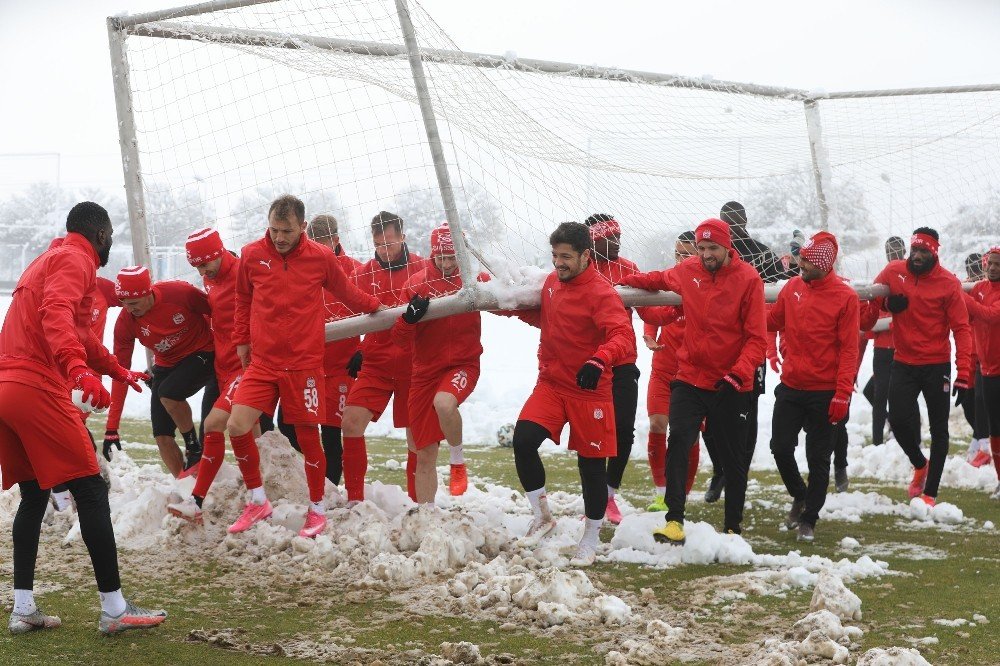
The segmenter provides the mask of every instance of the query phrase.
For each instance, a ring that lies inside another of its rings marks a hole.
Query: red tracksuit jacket
[[[833,391],[846,395],[851,395],[857,371],[859,328],[859,300],[856,292],[837,275],[831,271],[826,277],[808,282],[799,277],[794,277],[785,284],[767,315],[768,330],[781,332],[784,363],[781,370],[781,382],[790,388],[805,391]]]
[[[685,323],[685,319],[682,307],[669,306],[646,309],[649,313],[644,325],[644,335],[655,338],[664,348],[653,352],[651,368],[652,372],[673,378],[678,373],[678,365],[677,352],[683,340]],[[649,321],[655,311],[663,314],[660,322],[653,323]]]
[[[1000,376],[1000,283],[983,280],[976,283],[965,298],[972,325],[981,372],[985,376]]]
[[[473,311],[443,318],[410,324],[398,318],[391,331],[392,339],[396,344],[413,352],[412,381],[417,382],[423,380],[431,381],[441,377],[446,370],[459,366],[479,368],[483,348],[481,342],[481,312]],[[407,301],[414,295],[436,298],[457,292],[463,285],[459,274],[446,278],[432,261],[426,261],[424,269],[409,278],[403,290],[403,298]],[[488,281],[489,276],[483,272],[479,276],[479,282]]]
[[[207,318],[211,312],[206,294],[189,283],[181,281],[165,281],[153,285],[154,305],[144,316],[137,318],[124,309],[120,312],[114,331],[114,353],[122,367],[130,368],[136,339],[144,347],[153,351],[153,361],[156,366],[167,368],[172,367],[190,355],[204,351],[213,351],[212,333]],[[107,430],[117,430],[128,389],[124,382],[112,382],[112,402],[108,413]]]
[[[392,270],[385,268],[375,257],[356,269],[351,278],[360,289],[367,294],[373,294],[382,304],[391,307],[404,304],[408,301],[403,298],[403,288],[409,279],[424,268],[425,260],[417,255],[409,253],[406,265]],[[361,345],[363,357],[363,370],[365,374],[388,378],[406,377],[411,373],[412,353],[392,341],[391,329],[366,334]]]
[[[767,347],[763,284],[756,270],[738,257],[735,251],[730,251],[730,263],[712,274],[704,268],[699,257],[690,257],[673,268],[627,277],[624,284],[650,290],[667,290],[680,294],[685,316],[684,341],[677,353],[678,363],[677,379],[706,390],[714,390],[716,383],[730,372],[741,380],[741,392],[753,391],[756,368],[764,361]]]
[[[279,254],[266,233],[263,238],[242,248],[237,284],[234,341],[235,345],[250,344],[253,362],[272,369],[285,371],[319,369],[324,363],[326,309],[318,306],[323,300],[323,289],[327,290],[355,313],[369,313],[374,311],[381,305],[377,299],[358,290],[345,274],[340,261],[330,248],[302,236],[297,246],[284,256]]]
[[[637,273],[639,272],[638,266],[633,262],[623,257],[618,257],[617,259],[608,261],[606,260],[595,259],[593,263],[598,272],[614,286],[620,285],[625,276]],[[634,364],[637,359],[637,355],[632,355],[621,360],[617,365],[621,365]],[[645,317],[644,308],[637,310],[641,318]],[[631,308],[627,308],[627,310],[631,321]]]
[[[324,376],[329,377],[339,377],[347,374],[347,366],[350,360],[360,347],[360,336],[327,342],[324,349]],[[352,316],[356,314],[340,301],[330,291],[324,291],[324,304],[326,311],[326,323]],[[346,275],[351,275],[362,263],[343,253],[342,247],[338,245],[335,253]]]
[[[635,354],[635,335],[627,312],[616,289],[596,271],[592,262],[583,272],[568,282],[561,282],[554,270],[543,283],[540,310],[518,311],[515,316],[542,330],[538,349],[539,371],[538,381],[546,383],[563,396],[589,401],[611,400],[612,368]],[[595,391],[586,391],[576,385],[576,374],[591,357],[598,357],[606,367]]]
[[[227,250],[222,253],[222,262],[215,278],[203,278],[204,285],[211,313],[211,330],[215,353],[215,372],[220,384],[220,390],[224,392],[227,388],[220,383],[233,379],[243,371],[233,339],[235,321],[235,293],[238,274],[239,259]]]
[[[70,372],[76,367],[87,365],[102,374],[107,374],[117,363],[93,332],[95,301],[97,297],[96,274],[100,259],[90,244],[81,234],[69,233],[60,246],[42,254],[31,263],[18,280],[0,335],[0,381],[23,382],[65,397]]]
[[[107,318],[107,314],[110,307],[117,307],[121,304],[117,298],[114,282],[105,278],[98,276],[96,279],[96,288],[94,297],[93,314],[93,325],[92,327],[97,338],[103,341]]]
[[[928,273],[918,276],[908,270],[906,260],[896,260],[889,263],[874,279],[874,283],[888,286],[891,294],[905,294],[908,298],[908,308],[893,315],[893,339],[895,346],[894,360],[911,365],[926,365],[950,362],[950,349],[949,331],[953,332],[955,340],[957,377],[966,381],[972,381],[972,341],[967,309],[960,281],[938,263]],[[883,307],[884,297],[877,300],[879,308]]]

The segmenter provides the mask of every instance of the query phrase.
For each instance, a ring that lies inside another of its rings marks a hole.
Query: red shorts
[[[43,491],[70,480],[99,474],[95,451],[78,409],[72,402],[68,392],[57,394],[36,386],[7,380],[0,382],[0,474],[4,491],[17,483],[36,479]]]
[[[669,415],[670,391],[670,383],[673,379],[673,376],[653,368],[649,378],[647,394],[647,415],[660,414]]]
[[[617,456],[617,447],[613,400],[600,400],[588,401],[573,397],[564,397],[546,384],[538,383],[522,409],[518,419],[531,421],[547,429],[553,440],[558,444],[563,426],[568,423],[570,427],[569,449],[575,451],[582,457],[597,458],[607,458]]]
[[[347,374],[339,376],[329,376],[325,377],[326,391],[326,406],[325,417],[321,424],[338,428],[342,426],[343,411],[346,406],[349,393],[356,380]]]
[[[435,379],[415,381],[410,385],[408,408],[410,427],[416,449],[420,449],[445,439],[434,404],[435,395],[440,392],[449,393],[457,398],[458,404],[462,404],[474,390],[479,378],[480,369],[475,366],[450,367]]]
[[[325,382],[322,370],[277,371],[252,363],[243,372],[232,403],[251,407],[272,416],[279,398],[282,404],[282,413],[284,421],[291,425],[315,426],[320,424],[325,411]]]
[[[367,374],[362,371],[349,392],[345,406],[361,407],[373,413],[373,420],[378,420],[384,411],[391,397],[394,397],[393,404],[393,427],[402,428],[409,427],[408,410],[408,398],[410,382],[409,374],[404,378],[393,378]]]
[[[213,405],[213,409],[218,409],[227,413],[231,413],[234,398],[243,374],[237,374],[233,376],[223,377],[218,377],[218,382],[220,393]]]

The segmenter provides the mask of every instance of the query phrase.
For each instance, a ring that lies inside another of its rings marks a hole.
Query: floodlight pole
[[[448,223],[451,231],[463,287],[460,293],[468,303],[470,310],[473,306],[476,298],[476,275],[472,270],[470,257],[463,233],[459,214],[434,112],[421,56],[407,5],[405,0],[395,0],[422,118]]]
[[[822,128],[817,100],[809,99],[804,102],[806,123],[812,161],[814,180],[817,194],[820,217],[820,230],[829,230],[829,213],[828,200],[826,195],[833,184],[827,181],[831,172],[827,153],[822,140]]]

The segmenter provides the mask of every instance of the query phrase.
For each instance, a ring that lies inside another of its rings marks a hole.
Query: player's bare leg
[[[418,503],[422,505],[434,505],[437,488],[437,479],[436,464],[440,446],[438,443],[431,444],[417,450],[411,441],[408,446],[409,450],[414,452],[416,456],[416,467],[414,484]]]
[[[458,400],[453,394],[446,392],[437,392],[434,398],[433,405],[438,417],[441,428],[449,445],[450,463],[450,495],[455,496],[463,495],[467,489],[468,485],[467,469],[465,463],[462,442],[463,435],[461,415],[458,408]]]
[[[187,470],[199,461],[201,456],[201,446],[198,441],[191,408],[187,400],[175,400],[161,395],[159,400],[180,431],[185,442],[185,458],[182,468]]]
[[[184,457],[174,437],[170,436],[157,436],[155,439],[161,458],[163,462],[172,476],[177,477],[181,474],[184,468]]]

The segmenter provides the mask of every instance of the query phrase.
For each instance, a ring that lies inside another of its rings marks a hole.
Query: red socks
[[[415,487],[415,479],[417,460],[416,453],[408,450],[406,469],[407,493],[412,501],[417,502],[417,497]]]
[[[195,486],[192,494],[204,499],[222,464],[225,452],[225,434],[221,432],[205,432],[204,437],[204,446]]]
[[[253,432],[252,431],[240,436],[230,436],[231,445],[247,489],[251,490],[262,486],[262,480],[260,470],[260,464],[259,451],[256,445]]]
[[[654,486],[661,488],[666,486],[666,474],[665,470],[666,454],[666,441],[667,437],[666,433],[656,433],[650,432],[648,436],[647,452],[649,464]]]
[[[700,445],[697,439],[689,453],[689,458],[688,473],[685,493],[689,494],[693,486],[698,468],[700,456]]]
[[[324,495],[326,476],[326,458],[320,442],[319,429],[315,426],[302,426],[296,425],[294,428],[299,447],[304,457],[304,468],[309,491],[310,501],[314,503],[321,502]]]
[[[348,501],[364,501],[364,481],[368,463],[367,458],[366,444],[364,436],[358,437],[345,437],[343,439],[343,477],[348,496]]]

